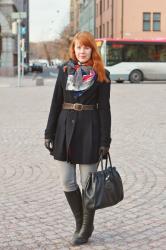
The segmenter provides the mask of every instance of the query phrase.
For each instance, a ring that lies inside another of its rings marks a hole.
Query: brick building
[[[96,0],[96,37],[102,37],[125,38],[134,38],[138,39],[142,38],[146,39],[155,38],[162,38],[166,36],[166,1],[160,0],[156,1],[156,0],[147,1],[141,0]]]

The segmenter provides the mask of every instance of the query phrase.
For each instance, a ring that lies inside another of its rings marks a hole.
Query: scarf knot
[[[70,59],[64,69],[68,73],[68,77],[66,85],[66,90],[80,92],[78,93],[79,97],[81,95],[88,89],[92,86],[96,78],[96,74],[92,66],[80,64],[81,63],[76,63],[75,61],[71,60]]]

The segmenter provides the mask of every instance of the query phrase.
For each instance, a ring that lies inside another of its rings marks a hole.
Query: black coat
[[[99,158],[99,147],[102,146],[109,147],[111,142],[111,115],[109,99],[110,99],[110,83],[102,83],[96,80],[92,86],[79,97],[74,97],[73,91],[69,91],[65,89],[66,84],[67,80],[67,72],[63,72],[63,67],[60,67],[58,76],[54,91],[49,115],[47,125],[45,132],[45,138],[49,139],[50,138],[54,140],[53,152],[51,153],[55,159],[62,161],[67,161],[72,163],[83,164],[89,164],[96,163]],[[89,105],[94,104],[98,104],[98,109],[96,110],[77,111],[73,110],[66,110],[62,109],[63,102],[72,103],[79,103]]]

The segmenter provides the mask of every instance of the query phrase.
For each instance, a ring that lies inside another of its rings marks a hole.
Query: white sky
[[[48,40],[52,40],[58,37],[58,35],[69,22],[69,12],[70,0],[30,0],[29,9],[30,7],[30,41],[32,42]]]

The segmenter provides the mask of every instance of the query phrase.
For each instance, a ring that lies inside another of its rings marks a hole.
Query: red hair
[[[106,77],[106,75],[103,62],[99,53],[97,47],[95,40],[93,36],[90,32],[84,31],[82,32],[78,32],[74,37],[71,43],[69,51],[70,55],[70,58],[76,61],[78,61],[77,60],[74,49],[76,40],[82,45],[90,47],[92,50],[91,60],[87,63],[90,65],[91,65],[96,72],[98,76],[98,80],[102,82],[104,81],[109,82],[111,81]]]

